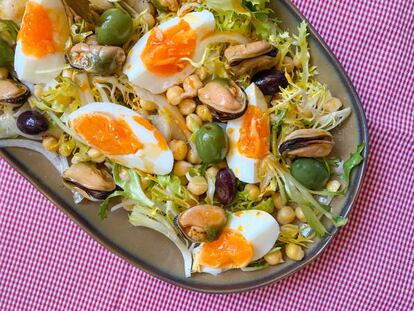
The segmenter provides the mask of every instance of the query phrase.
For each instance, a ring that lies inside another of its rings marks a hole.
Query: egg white
[[[169,88],[174,85],[182,83],[184,79],[192,73],[196,69],[190,63],[180,72],[166,76],[154,74],[147,69],[141,58],[141,55],[146,45],[151,32],[151,31],[145,34],[135,45],[129,53],[123,72],[127,75],[132,84],[146,89],[155,94],[159,94],[164,92]],[[186,21],[197,34],[196,50],[192,61],[199,62],[203,52],[198,51],[199,44],[205,35],[214,31],[215,29],[215,22],[213,14],[206,10],[199,12],[194,12],[187,14],[181,18],[177,17],[171,19],[157,26],[161,30],[165,30],[178,24],[182,20]]]
[[[45,84],[59,75],[66,63],[64,52],[55,52],[39,58],[31,55],[26,55],[23,50],[21,40],[18,40],[16,45],[14,67],[19,79],[26,82],[37,84]],[[62,37],[62,41],[67,41],[69,38],[69,27],[62,2],[61,0],[31,0],[27,2],[37,3],[48,9],[56,9],[61,10],[61,13],[65,16],[64,19],[59,19],[59,22],[62,23],[63,27],[67,27],[67,36],[61,33],[55,33],[54,37]]]
[[[226,228],[228,228],[238,232],[252,245],[253,251],[252,262],[261,258],[267,254],[273,247],[280,233],[280,226],[272,215],[264,211],[258,210],[247,210],[230,214]],[[194,260],[193,265],[193,272],[202,272],[216,275],[220,273],[231,269],[232,268],[225,269],[210,267],[199,264],[199,255],[205,243],[201,243],[198,247],[194,248],[192,252]]]
[[[138,116],[142,118],[139,114],[128,108],[112,103],[92,103],[82,107],[69,115],[68,120],[69,124],[78,117],[94,113],[100,113],[115,119],[121,118],[125,120],[135,135],[143,145],[143,148],[138,150],[136,153],[124,155],[106,155],[112,160],[127,167],[141,170],[147,173],[161,175],[169,174],[172,170],[174,162],[173,155],[170,149],[164,150],[159,147],[159,144],[153,133],[132,119],[134,116]],[[71,129],[76,133],[76,138],[83,142],[91,147],[95,147],[87,143],[73,128]]]
[[[229,138],[229,151],[226,158],[229,167],[234,173],[237,178],[243,182],[248,183],[256,183],[260,182],[258,174],[260,161],[261,160],[247,157],[239,152],[238,143],[240,136],[240,132],[245,116],[245,114],[239,118],[228,122],[226,130]],[[253,106],[257,106],[261,112],[266,112],[267,108],[267,103],[263,94],[257,86],[253,83],[245,89],[248,101],[248,105]]]

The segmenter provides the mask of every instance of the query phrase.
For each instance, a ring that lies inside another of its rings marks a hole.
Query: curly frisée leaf
[[[122,191],[120,190],[114,192],[109,196],[106,199],[100,206],[99,215],[101,219],[105,219],[107,212],[110,198],[119,197],[136,201],[136,203],[145,206],[152,207],[156,204],[149,199],[141,187],[141,183],[140,178],[138,174],[135,170],[129,169],[123,167],[118,164],[113,164],[113,175],[115,182],[117,186],[123,189]]]

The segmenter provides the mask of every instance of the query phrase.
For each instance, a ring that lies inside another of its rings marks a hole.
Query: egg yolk
[[[73,122],[73,128],[86,142],[104,153],[108,155],[122,155],[133,154],[143,147],[143,144],[139,141],[126,121],[122,118],[114,119],[102,114],[95,113],[78,117]]]
[[[68,27],[67,27],[65,14],[63,9],[47,9],[35,2],[28,2],[26,8],[18,38],[22,43],[22,49],[24,54],[39,57],[43,57],[49,54],[64,50],[65,42],[68,36]],[[54,34],[57,34],[55,39]]]
[[[158,129],[153,126],[149,121],[138,116],[134,116],[133,119],[139,124],[144,127],[148,130],[152,132],[154,136],[158,143],[159,147],[163,150],[168,150],[168,145],[165,139],[162,134],[158,131]]]
[[[238,142],[238,146],[239,152],[249,158],[260,159],[265,157],[269,150],[269,138],[270,134],[269,125],[269,121],[267,116],[261,112],[259,108],[255,106],[249,106],[247,111],[244,117],[240,131],[240,136]]]
[[[159,75],[170,75],[182,71],[187,64],[187,62],[179,59],[184,57],[188,58],[192,58],[195,50],[196,42],[196,33],[185,20],[181,20],[178,24],[163,31],[158,28],[153,29],[147,41],[147,43],[141,55],[141,58],[148,70]]]
[[[199,262],[201,265],[216,268],[239,268],[247,266],[251,262],[253,255],[253,247],[244,237],[241,233],[230,229],[224,229],[218,239],[212,242],[205,243],[200,252]]]

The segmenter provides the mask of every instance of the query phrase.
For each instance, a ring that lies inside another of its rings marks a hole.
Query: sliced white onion
[[[23,148],[28,149],[40,153],[46,157],[61,174],[69,167],[68,162],[66,158],[58,154],[47,151],[42,145],[41,143],[29,140],[19,139],[8,139],[6,140],[0,140],[0,148],[4,148],[13,147]]]

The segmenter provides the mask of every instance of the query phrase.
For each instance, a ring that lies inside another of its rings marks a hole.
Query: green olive
[[[329,179],[329,173],[327,169],[324,164],[317,160],[313,158],[298,158],[292,163],[291,170],[292,176],[303,185],[309,189],[314,190],[318,190],[323,188],[326,184]]]
[[[0,38],[0,67],[6,67],[10,65],[13,61],[13,50],[10,46],[4,39]]]
[[[225,133],[222,128],[218,125],[214,123],[207,123],[200,128],[196,133],[195,138],[195,142],[197,151],[200,157],[204,163],[212,163],[220,161],[224,159],[226,155],[227,151],[227,137]]]
[[[120,46],[127,42],[130,38],[132,34],[133,30],[133,23],[131,17],[124,12],[120,9],[116,8],[112,8],[107,10],[103,13],[98,21],[97,25],[95,29],[95,33],[99,44],[104,45]]]

